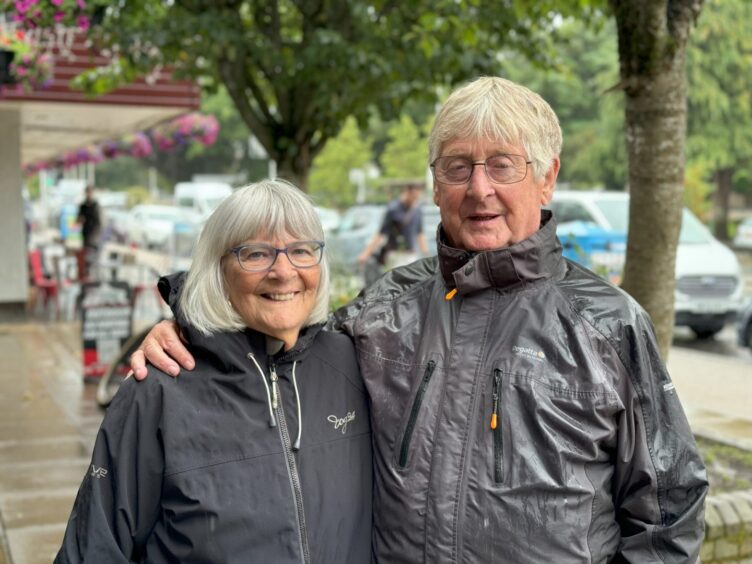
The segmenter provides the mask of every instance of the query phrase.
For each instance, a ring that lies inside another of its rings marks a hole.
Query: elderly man
[[[380,562],[640,562],[694,562],[703,538],[703,502],[707,489],[706,474],[673,385],[658,352],[651,323],[645,312],[626,294],[585,269],[562,258],[552,215],[540,207],[551,200],[560,163],[561,133],[554,111],[538,94],[501,78],[482,78],[454,92],[439,113],[430,137],[430,161],[435,181],[433,197],[442,217],[438,238],[439,255],[391,271],[335,315],[335,325],[353,337],[370,397],[374,447],[374,553]],[[170,325],[164,324],[143,344],[147,357],[157,365],[178,371],[162,347],[188,368],[192,365]],[[138,352],[132,366],[141,374],[144,360]]]

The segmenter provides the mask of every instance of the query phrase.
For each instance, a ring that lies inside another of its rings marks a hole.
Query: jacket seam
[[[349,374],[339,368],[335,365],[331,363],[328,359],[322,356],[316,351],[311,350],[311,356],[316,358],[324,364],[340,375],[344,377],[347,381],[361,393],[365,393],[365,387],[361,382],[360,384],[352,379]],[[349,337],[346,338],[350,339]]]
[[[561,288],[555,287],[556,291],[561,295],[570,308],[581,322],[585,323],[603,338],[623,367],[631,385],[634,389],[637,397],[644,426],[646,438],[646,447],[650,456],[650,460],[656,480],[656,489],[655,496],[660,516],[660,522],[661,526],[665,526],[665,511],[663,505],[662,499],[665,494],[665,485],[661,476],[656,467],[655,460],[655,455],[652,444],[654,438],[651,426],[650,427],[643,400],[645,392],[638,380],[635,378],[621,354],[610,337],[605,334],[589,319],[577,309],[573,305]],[[651,533],[651,548],[655,553],[655,542],[654,535]]]
[[[282,448],[281,450],[254,455],[235,457],[200,465],[168,471],[164,473],[165,478],[170,477],[189,472],[240,462],[276,455],[283,455],[286,453]],[[346,440],[351,440],[358,437],[369,435],[371,431],[364,431],[347,435],[340,438],[326,440],[317,443],[312,446],[317,446],[329,444]]]

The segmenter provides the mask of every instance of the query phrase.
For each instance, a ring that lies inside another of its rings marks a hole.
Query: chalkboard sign
[[[133,311],[130,286],[125,281],[87,283],[83,285],[80,300],[82,316],[81,328],[83,347],[83,364],[84,380],[96,380],[105,373],[110,362],[114,360],[125,341],[131,336]]]

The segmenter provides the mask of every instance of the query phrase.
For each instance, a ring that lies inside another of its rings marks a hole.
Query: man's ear
[[[438,188],[436,183],[434,183],[432,193],[433,191],[433,202],[438,206],[440,206],[439,188]]]
[[[558,156],[554,158],[550,167],[546,174],[544,175],[543,184],[541,192],[541,205],[547,205],[552,199],[560,166],[560,160]]]

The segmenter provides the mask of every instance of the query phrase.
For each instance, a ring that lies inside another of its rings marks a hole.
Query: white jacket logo
[[[333,424],[335,430],[342,428],[341,429],[342,434],[345,434],[347,426],[347,424],[355,419],[355,410],[347,413],[344,417],[340,418],[333,414],[328,416],[327,420]]]

